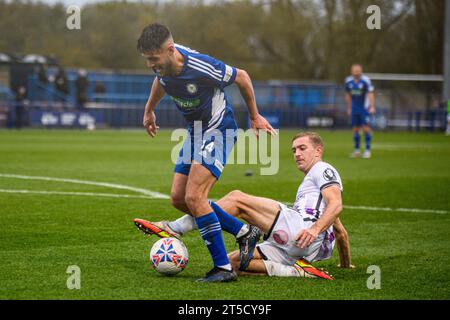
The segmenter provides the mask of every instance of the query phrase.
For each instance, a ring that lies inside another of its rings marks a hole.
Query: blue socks
[[[214,266],[215,266],[231,270],[231,266],[228,259],[222,235],[221,225],[214,211],[204,216],[195,218],[198,227],[201,235],[210,253],[213,260]]]
[[[372,136],[371,133],[366,133],[365,136],[366,150],[369,151],[370,151],[371,147]]]
[[[370,151],[371,147],[372,138],[372,134],[369,132],[370,133],[365,133],[365,139],[366,151]],[[360,134],[358,133],[354,133],[353,139],[354,141],[355,150],[359,150],[360,148]]]
[[[244,223],[232,216],[226,212],[219,206],[214,202],[213,201],[209,201],[212,208],[217,216],[217,217],[220,222],[222,229],[227,232],[234,235],[236,237],[244,225]]]
[[[228,259],[222,235],[222,229],[227,232],[234,235],[236,237],[246,231],[244,223],[226,212],[214,202],[210,201],[210,204],[214,211],[206,215],[194,219],[199,229],[201,235],[211,255],[215,266],[230,270],[232,269]]]
[[[355,150],[359,150],[360,148],[360,134],[358,133],[354,133],[354,137],[353,135]]]

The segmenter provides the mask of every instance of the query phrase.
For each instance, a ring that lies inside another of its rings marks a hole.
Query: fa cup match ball
[[[159,240],[152,246],[150,254],[150,259],[152,266],[156,271],[165,275],[174,275],[184,270],[188,261],[188,251],[185,245],[179,240],[175,238],[163,238]]]

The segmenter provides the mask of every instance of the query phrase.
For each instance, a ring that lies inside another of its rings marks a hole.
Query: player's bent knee
[[[239,202],[245,195],[245,193],[239,190],[234,190],[229,193],[228,193],[226,197],[230,200],[235,202]]]
[[[193,191],[195,192],[191,192],[187,193],[184,199],[185,202],[188,207],[191,211],[195,211],[196,207],[203,201],[204,202],[206,201],[207,203],[207,198],[204,197],[201,193],[197,192]]]
[[[183,202],[172,202],[172,206],[176,209],[180,211],[185,212],[186,208],[187,208],[187,204]]]
[[[172,194],[171,197],[171,202],[172,206],[178,209],[185,208],[186,206],[185,198],[184,195],[181,196],[177,194]]]

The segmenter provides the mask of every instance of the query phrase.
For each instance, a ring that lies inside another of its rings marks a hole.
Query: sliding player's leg
[[[280,210],[280,202],[268,198],[253,196],[238,190],[234,190],[216,202],[218,206],[222,208],[231,215],[237,217],[242,218],[250,224],[256,226],[261,229],[264,233],[268,233],[276,217]]]
[[[184,193],[176,193],[172,192],[172,202],[175,207],[181,209],[187,208],[185,215],[173,221],[164,221],[152,222],[141,219],[135,219],[135,221],[139,221],[145,225],[152,225],[165,231],[170,234],[174,234],[178,237],[196,229],[195,219],[191,214],[184,201],[176,200],[179,194],[185,194],[185,186],[183,192]],[[234,235],[238,238],[247,233],[250,229],[247,225],[236,219],[238,216],[238,211],[234,209],[235,205],[231,203],[232,199],[222,199],[216,202],[210,201],[210,205],[218,217],[224,231]],[[151,229],[147,234],[155,234],[160,236],[163,234],[156,232],[151,233]],[[227,197],[236,195],[232,193],[225,196]],[[226,204],[227,208],[221,208],[225,202]],[[228,212],[228,208],[233,211]]]
[[[198,228],[184,200],[181,200],[181,195],[185,196],[187,177],[181,174],[175,174],[171,196],[172,204],[181,211],[186,212],[186,214],[179,218],[173,221],[164,221],[152,222],[141,219],[135,219],[135,222],[139,229],[148,234],[155,234],[161,237],[172,236],[179,238],[183,235]],[[216,202],[210,201],[210,205],[215,212],[221,224],[223,230],[233,235],[242,242],[245,235],[245,239],[249,239],[249,236],[254,228],[245,224],[228,213]],[[230,206],[229,200],[227,205]]]
[[[243,219],[252,225],[256,226],[266,233],[268,232],[276,216],[280,210],[280,204],[274,200],[266,198],[253,196],[237,190],[231,192],[216,202],[211,202],[211,205],[215,212],[217,211],[224,221],[226,219],[232,220],[227,216],[238,217]],[[237,236],[240,230],[234,226],[231,222],[227,223],[222,224],[228,226],[228,232],[233,233]],[[189,216],[184,216],[179,219],[194,220]],[[182,234],[192,230],[177,230]],[[244,226],[242,223],[234,222],[238,225]],[[238,220],[235,217],[234,220]]]
[[[250,262],[246,270],[244,271],[239,271],[240,265],[240,252],[236,250],[236,251],[229,253],[228,257],[233,269],[237,271],[239,275],[267,275],[267,272],[264,263],[260,254],[256,249],[254,249],[253,258]]]

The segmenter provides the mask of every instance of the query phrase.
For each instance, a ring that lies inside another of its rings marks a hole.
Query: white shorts
[[[310,221],[304,221],[302,214],[280,203],[280,211],[275,219],[273,224],[268,234],[264,238],[264,242],[255,246],[264,260],[268,260],[288,265],[293,265],[298,259],[302,258],[312,262],[318,254],[325,236],[325,232],[321,233],[311,245],[302,249],[296,246],[296,237],[302,229],[308,229],[314,223]]]

